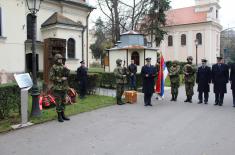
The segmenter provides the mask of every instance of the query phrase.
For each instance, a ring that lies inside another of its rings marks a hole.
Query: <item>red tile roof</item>
[[[170,10],[166,13],[167,15],[167,19],[166,26],[182,25],[189,24],[198,23],[207,22],[207,13],[205,12],[195,12],[195,6],[191,6],[193,7],[189,7],[183,8]]]

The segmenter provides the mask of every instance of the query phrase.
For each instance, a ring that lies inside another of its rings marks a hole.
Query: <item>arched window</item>
[[[134,60],[134,63],[137,65],[139,65],[139,53],[137,52],[133,52],[131,56],[131,60]]]
[[[73,38],[69,38],[67,42],[67,57],[70,58],[75,58],[75,40]]]
[[[168,36],[168,46],[173,46],[173,38],[170,34],[170,36]]]
[[[183,34],[181,36],[181,45],[184,46],[186,45],[186,36],[187,35]]]
[[[28,14],[27,17],[27,39],[32,39],[33,33],[33,27],[32,23],[33,17],[31,14]]]
[[[197,33],[196,36],[197,41],[198,39],[198,44],[201,45],[202,43],[202,34],[201,33]]]

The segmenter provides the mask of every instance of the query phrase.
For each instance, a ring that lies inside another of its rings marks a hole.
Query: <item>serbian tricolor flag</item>
[[[156,81],[156,93],[158,93],[162,98],[164,95],[164,88],[165,80],[168,74],[168,71],[163,57],[161,54],[160,59],[160,65],[159,70],[158,77]]]

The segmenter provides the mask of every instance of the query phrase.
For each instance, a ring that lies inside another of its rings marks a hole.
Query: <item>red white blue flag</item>
[[[165,80],[168,74],[168,71],[163,57],[161,54],[160,59],[160,64],[158,76],[156,82],[156,93],[158,93],[162,98],[164,95],[164,90]]]

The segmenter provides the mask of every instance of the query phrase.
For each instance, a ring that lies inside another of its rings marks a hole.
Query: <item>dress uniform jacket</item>
[[[212,66],[212,81],[214,85],[214,93],[227,93],[227,89],[226,84],[228,83],[229,77],[229,70],[228,65],[224,64],[216,64]]]
[[[143,80],[143,93],[150,94],[154,93],[155,80],[154,79],[156,75],[156,68],[154,66],[150,65],[152,66],[148,66],[146,65],[142,67],[141,73]],[[144,75],[148,74],[149,76],[147,77]]]
[[[211,83],[211,68],[207,66],[202,66],[198,68],[196,79],[196,83],[198,84],[198,92],[210,92],[210,88],[209,84]]]

